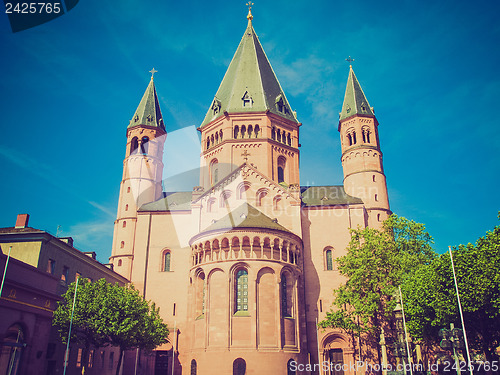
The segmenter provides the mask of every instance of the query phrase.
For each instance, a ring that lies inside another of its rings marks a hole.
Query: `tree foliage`
[[[398,301],[397,294],[398,287],[408,276],[422,265],[430,263],[436,256],[431,247],[432,239],[425,229],[424,225],[393,215],[384,222],[382,230],[368,228],[351,230],[351,240],[347,248],[347,254],[337,259],[339,272],[347,278],[347,282],[334,291],[334,300],[332,309],[320,324],[322,328],[333,327],[341,328],[352,335],[363,335],[365,341],[371,342],[378,350],[378,360],[380,361],[380,350],[379,343],[381,327],[388,326],[393,326],[394,316],[394,309]]]
[[[122,287],[117,284],[111,284],[102,279],[92,283],[87,279],[79,279],[72,326],[71,342],[75,342],[85,347],[85,356],[90,346],[99,347],[110,345],[120,347],[120,354],[116,373],[118,374],[124,351],[133,348],[138,348],[150,350],[167,341],[168,328],[159,315],[159,310],[154,304],[145,300],[133,286]],[[63,342],[67,342],[76,283],[72,283],[68,289],[54,314],[53,325],[57,327]]]
[[[465,246],[461,245],[453,251],[453,257],[459,292],[469,344],[477,351],[483,352],[489,361],[496,357],[495,350],[500,344],[500,225],[483,237],[479,238],[475,245],[469,244]],[[431,342],[438,340],[437,333],[440,328],[447,327],[450,323],[454,323],[456,327],[461,327],[461,323],[449,253],[445,253],[428,265],[420,270],[403,285],[405,306],[409,320],[408,327],[413,337],[419,338]]]

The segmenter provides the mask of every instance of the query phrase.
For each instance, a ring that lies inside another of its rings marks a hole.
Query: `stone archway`
[[[349,343],[348,337],[340,333],[329,333],[321,341],[322,365],[323,363],[321,374],[324,375],[354,375],[353,367],[355,366],[354,349]]]

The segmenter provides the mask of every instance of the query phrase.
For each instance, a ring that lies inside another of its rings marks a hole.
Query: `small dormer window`
[[[221,102],[217,99],[215,98],[212,104],[211,109],[213,112],[213,114],[214,116],[220,113],[221,107]]]
[[[361,104],[361,108],[362,112],[367,112],[367,107],[365,103],[364,102]]]
[[[349,114],[351,110],[350,106],[348,105],[346,105],[346,113]]]
[[[276,97],[276,102],[275,100],[277,110],[281,113],[286,114],[288,111],[285,104],[284,100],[281,94]]]
[[[139,120],[139,116],[136,114],[134,117],[134,122],[138,122]]]
[[[247,108],[251,108],[253,105],[253,100],[248,91],[246,91],[242,98],[243,103],[243,107]]]
[[[153,120],[153,118],[150,113],[147,117],[147,121],[149,122],[152,122]]]

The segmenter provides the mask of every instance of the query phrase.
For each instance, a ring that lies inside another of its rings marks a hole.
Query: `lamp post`
[[[449,329],[444,328],[439,331],[439,337],[442,339],[440,343],[440,347],[446,350],[453,350],[453,357],[455,361],[456,370],[458,375],[461,373],[461,368],[456,349],[462,350],[465,347],[463,338],[464,338],[462,329],[458,328],[455,328],[452,322]]]
[[[406,372],[406,359],[408,356],[407,348],[404,341],[403,330],[403,319],[402,308],[400,302],[395,306],[394,312],[396,320],[396,339],[394,343],[394,348],[393,355],[397,358],[397,362],[398,368],[402,361],[403,371]]]

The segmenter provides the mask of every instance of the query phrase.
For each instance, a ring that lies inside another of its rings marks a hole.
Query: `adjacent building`
[[[70,284],[79,276],[95,280],[104,278],[109,282],[124,285],[129,281],[112,270],[112,266],[99,263],[96,259],[94,252],[82,252],[75,248],[71,237],[58,238],[45,231],[29,227],[29,214],[18,215],[15,227],[0,228],[0,267],[2,274],[10,251],[5,280],[0,300],[0,337],[2,344],[0,355],[0,373],[12,375],[54,375],[63,373],[65,346],[61,342],[57,330],[51,327],[53,312]],[[86,374],[115,374],[119,352],[117,348],[93,348],[86,359],[82,357],[83,349],[72,344],[66,374],[81,374],[82,366],[87,365]]]

